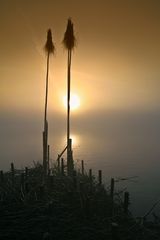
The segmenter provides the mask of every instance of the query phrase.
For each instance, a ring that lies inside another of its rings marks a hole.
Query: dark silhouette
[[[68,174],[70,175],[73,171],[73,165],[72,148],[72,142],[70,138],[70,98],[71,80],[71,68],[72,50],[74,49],[76,40],[74,35],[73,24],[70,18],[68,20],[67,27],[66,31],[64,35],[63,43],[68,52],[68,56],[67,71],[67,166]]]
[[[114,191],[113,183],[117,183],[112,177],[110,186],[106,187],[103,180],[103,175],[101,170],[98,171],[98,175],[92,175],[92,168],[88,172],[84,167],[84,163],[82,160],[82,169],[74,169],[72,176],[67,176],[65,168],[63,157],[57,166],[56,164],[50,169],[53,174],[46,176],[46,184],[44,184],[43,171],[43,166],[35,161],[33,168],[18,169],[11,162],[11,170],[6,172],[0,171],[0,209],[1,213],[0,224],[1,229],[0,234],[0,239],[10,240],[8,239],[26,240],[43,239],[80,240],[95,240],[99,239],[118,240],[142,240],[159,239],[160,231],[160,218],[154,213],[155,222],[147,221],[147,216],[151,214],[159,201],[155,203],[149,211],[143,216],[138,219],[133,217],[128,207],[130,202],[129,192],[119,191]]]
[[[49,61],[51,52],[53,55],[55,50],[55,49],[54,45],[52,41],[52,36],[51,29],[49,29],[47,33],[47,40],[45,46],[45,50],[47,54],[47,64],[46,81],[46,85],[45,98],[45,102],[44,119],[44,123],[43,140],[43,163],[44,175],[48,174],[47,173],[48,166],[49,162],[48,155],[49,157],[48,135],[48,125],[47,116],[48,98],[48,86],[49,68]]]

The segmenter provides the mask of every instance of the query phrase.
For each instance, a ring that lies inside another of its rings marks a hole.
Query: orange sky
[[[91,0],[85,1],[60,0],[54,1],[30,0],[26,1],[16,0],[2,0],[0,4],[0,14],[1,18],[0,25],[0,44],[1,48],[0,55],[0,108],[6,110],[17,109],[42,111],[44,104],[44,91],[46,64],[46,60],[43,49],[46,39],[46,30],[51,27],[56,48],[56,54],[51,60],[50,79],[49,110],[63,111],[62,99],[66,89],[66,54],[61,43],[66,26],[67,19],[70,15],[74,23],[77,40],[77,47],[74,52],[73,56],[72,73],[72,91],[78,93],[81,98],[81,111],[96,110],[139,108],[154,108],[158,107],[160,99],[159,91],[160,85],[160,73],[159,69],[160,61],[160,2],[157,0],[133,1],[129,0],[123,1],[108,1],[104,0],[96,1]]]

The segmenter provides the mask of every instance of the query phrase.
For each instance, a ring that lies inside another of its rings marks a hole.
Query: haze
[[[0,124],[1,131],[0,156],[0,169],[8,169],[12,160],[18,166],[32,165],[32,161],[42,161],[42,134],[46,64],[46,57],[43,49],[46,39],[47,28],[52,28],[53,40],[56,47],[56,55],[51,57],[49,101],[49,110],[50,144],[52,149],[51,158],[55,159],[57,155],[65,145],[66,124],[65,119],[66,115],[62,100],[66,92],[66,53],[62,45],[62,41],[68,17],[72,18],[77,39],[77,46],[73,53],[72,76],[72,92],[78,94],[81,100],[81,104],[79,110],[72,113],[72,122],[71,131],[79,140],[74,148],[75,159],[84,159],[88,165],[97,168],[104,168],[108,176],[127,175],[137,175],[148,179],[152,176],[158,177],[160,152],[159,148],[160,136],[160,96],[159,92],[160,86],[160,4],[158,0],[110,1],[102,0],[98,1],[90,0],[85,1],[57,0],[51,1],[21,0],[0,0],[0,7],[0,93],[0,107],[1,111]],[[156,195],[160,194],[157,189]]]

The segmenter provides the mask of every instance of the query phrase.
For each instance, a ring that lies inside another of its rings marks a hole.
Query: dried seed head
[[[64,35],[63,43],[66,49],[71,50],[75,47],[76,40],[74,35],[73,24],[70,18],[68,20],[66,31]]]
[[[55,47],[52,40],[52,34],[51,29],[48,29],[47,34],[47,40],[45,46],[45,51],[50,54],[51,53],[53,53],[54,55]]]

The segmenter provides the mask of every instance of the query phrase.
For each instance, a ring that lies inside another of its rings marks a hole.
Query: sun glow
[[[72,144],[74,147],[78,145],[79,141],[79,139],[77,135],[71,135],[72,143]]]
[[[78,95],[76,94],[71,94],[70,103],[70,109],[73,110],[77,110],[80,106],[80,99]],[[67,98],[65,95],[63,98],[63,103],[66,108],[67,108]]]
[[[72,139],[72,147],[78,147],[80,140],[79,141],[79,136],[76,134],[71,134],[70,138]],[[66,136],[63,136],[62,142],[63,140],[63,145],[65,145],[66,141]]]

